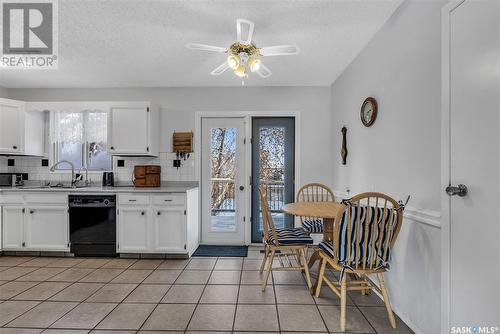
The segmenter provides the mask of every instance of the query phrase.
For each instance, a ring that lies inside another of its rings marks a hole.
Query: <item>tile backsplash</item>
[[[158,157],[113,157],[113,169],[115,182],[124,183],[131,183],[133,168],[136,165],[152,164],[161,166],[161,181],[197,181],[197,176],[195,173],[195,155],[191,154],[186,160],[181,159],[181,167],[177,168],[173,166],[173,161],[177,158],[175,153],[167,152],[161,152]],[[28,173],[30,180],[69,182],[71,178],[70,173],[58,172],[50,172],[50,166],[42,166],[42,158],[38,157],[0,157],[0,172],[19,172]],[[102,172],[89,172],[89,177],[93,182],[100,183],[102,179]],[[15,159],[14,166],[8,166],[8,159]],[[118,160],[123,160],[123,167],[118,167]]]

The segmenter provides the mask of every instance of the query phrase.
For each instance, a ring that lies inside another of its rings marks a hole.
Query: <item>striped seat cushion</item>
[[[389,208],[379,208],[370,207],[369,219],[367,219],[367,207],[351,207],[351,215],[353,223],[351,229],[351,244],[348,246],[347,216],[347,210],[344,214],[339,225],[339,238],[338,247],[335,251],[331,242],[322,242],[318,246],[331,257],[336,257],[339,263],[344,263],[350,265],[354,265],[356,261],[355,256],[357,247],[358,257],[358,264],[362,264],[364,254],[363,254],[365,239],[367,244],[366,251],[366,258],[367,266],[371,255],[372,247],[375,254],[375,259],[379,259],[385,263],[389,262],[391,250],[389,246],[386,254],[383,254],[383,245],[386,243],[389,236],[389,221],[391,217]],[[391,227],[392,233],[396,225],[398,212],[393,215]],[[359,214],[360,220],[360,224],[354,224],[355,218]],[[359,227],[359,241],[356,243],[356,235]],[[348,247],[350,248],[351,259],[348,258]],[[368,231],[365,233],[366,224],[368,224]],[[377,216],[377,220],[375,223],[375,216]],[[378,210],[377,214],[374,210]],[[372,224],[376,224],[375,228]]]
[[[333,258],[335,257],[334,254],[333,245],[331,242],[327,241],[322,241],[324,242],[319,243],[319,248],[328,254],[329,256]]]
[[[305,233],[305,231],[301,228],[285,228],[283,229],[276,229],[278,240],[277,240],[279,244],[284,245],[313,244],[313,239]],[[276,241],[271,231],[269,233],[269,237],[267,241],[268,244],[277,245]]]
[[[323,233],[323,220],[321,219],[316,219],[312,220],[304,220],[302,224],[302,227],[309,233]]]

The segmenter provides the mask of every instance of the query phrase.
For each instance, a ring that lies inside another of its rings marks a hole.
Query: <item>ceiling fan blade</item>
[[[186,46],[188,49],[199,50],[215,52],[227,52],[227,49],[222,47],[215,46],[203,44],[195,43],[190,43],[186,44]]]
[[[260,54],[263,56],[274,56],[291,55],[295,55],[299,53],[300,51],[299,47],[295,45],[280,45],[276,46],[273,46],[260,48]]]
[[[259,69],[256,71],[258,75],[262,77],[263,78],[267,78],[272,75],[272,73],[261,61]]]
[[[238,19],[236,20],[237,24],[237,40],[239,43],[246,44],[251,44],[254,30],[254,23],[251,21],[244,19]]]
[[[215,76],[220,75],[226,71],[229,67],[226,61],[212,71],[210,74]]]

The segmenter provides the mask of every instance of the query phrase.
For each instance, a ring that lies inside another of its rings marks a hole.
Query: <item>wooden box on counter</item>
[[[134,166],[133,179],[133,183],[135,187],[160,187],[161,183],[161,167],[157,165],[138,165]]]

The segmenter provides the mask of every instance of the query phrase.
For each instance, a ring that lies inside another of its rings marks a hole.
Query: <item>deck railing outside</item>
[[[235,203],[234,199],[235,195],[235,187],[234,180],[230,179],[211,179],[212,185],[212,189],[218,188],[216,192],[212,191],[212,205],[216,204],[217,205],[212,207],[212,216],[229,213],[235,211]],[[265,186],[267,196],[271,213],[280,213],[283,205],[284,205],[284,181],[261,181],[261,185]],[[222,195],[222,199],[218,197]]]

